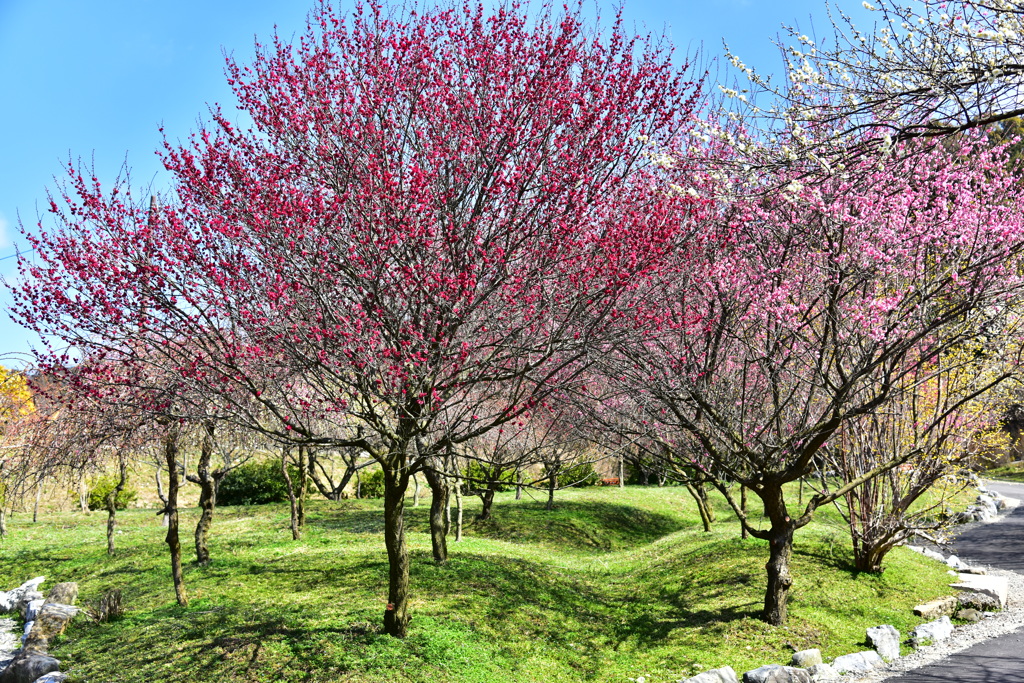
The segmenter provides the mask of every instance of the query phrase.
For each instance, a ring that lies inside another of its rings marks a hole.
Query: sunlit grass
[[[652,682],[672,680],[727,663],[740,672],[768,662],[786,663],[793,648],[820,647],[827,658],[864,648],[865,627],[889,622],[905,633],[914,624],[913,605],[947,592],[945,568],[904,550],[894,551],[882,576],[859,575],[851,569],[848,537],[833,511],[797,534],[789,626],[772,629],[756,619],[764,593],[765,542],[742,539],[722,500],[715,498],[719,520],[710,534],[703,533],[692,501],[681,488],[630,487],[575,490],[557,493],[555,511],[546,511],[541,500],[514,501],[511,493],[499,494],[491,522],[474,522],[478,501],[467,499],[465,540],[451,544],[451,563],[441,568],[431,562],[426,503],[408,510],[412,564],[412,620],[409,638],[399,641],[378,632],[386,595],[387,569],[379,501],[311,501],[303,540],[291,541],[285,505],[219,509],[214,524],[209,568],[187,562],[185,580],[191,602],[186,609],[175,605],[163,529],[152,511],[122,512],[116,557],[106,557],[102,515],[57,514],[31,525],[29,518],[15,517],[0,560],[0,581],[9,586],[41,573],[51,582],[77,580],[85,603],[114,587],[123,590],[127,616],[114,623],[93,624],[80,617],[52,650],[76,681],[620,681],[643,674]],[[181,515],[186,561],[194,557],[190,544],[194,512]]]

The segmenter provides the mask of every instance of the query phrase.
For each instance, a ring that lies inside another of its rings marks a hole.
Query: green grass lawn
[[[763,598],[766,543],[743,540],[723,501],[715,497],[719,519],[710,535],[703,533],[692,501],[681,488],[587,488],[557,493],[556,511],[544,511],[543,502],[498,494],[491,522],[473,524],[477,500],[468,500],[466,537],[451,545],[450,565],[438,568],[431,562],[426,503],[408,510],[412,559],[412,619],[409,638],[396,640],[378,631],[385,604],[387,569],[379,501],[311,502],[303,540],[291,541],[285,505],[219,509],[214,522],[209,568],[194,566],[191,534],[197,515],[191,509],[182,515],[189,607],[175,605],[163,530],[152,511],[121,513],[116,557],[105,555],[103,514],[59,513],[32,524],[27,516],[15,516],[0,555],[0,586],[11,587],[37,574],[47,575],[46,587],[58,581],[78,581],[84,604],[113,588],[123,589],[127,615],[120,621],[100,625],[80,616],[51,650],[75,682],[156,681],[624,681],[642,675],[654,683],[729,664],[739,672],[767,663],[787,663],[793,648],[820,647],[827,658],[866,648],[864,628],[889,622],[905,633],[918,621],[910,611],[916,603],[948,593],[946,568],[901,548],[891,554],[883,576],[858,574],[851,569],[849,543],[839,519],[826,515],[797,534],[789,626],[774,629],[756,620]]]
[[[1024,466],[1017,464],[1012,465],[1007,465],[994,468],[985,471],[983,475],[985,478],[998,480],[1018,482],[1024,483]]]

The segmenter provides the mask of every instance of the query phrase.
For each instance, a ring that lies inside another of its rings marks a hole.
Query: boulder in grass
[[[958,600],[957,596],[947,596],[916,606],[913,611],[916,616],[933,619],[943,616],[949,616],[953,614],[957,608]]]
[[[680,683],[738,683],[737,675],[731,667],[727,666],[707,671],[690,678],[684,680]]]
[[[885,664],[879,654],[875,650],[848,654],[839,657],[834,660],[832,664],[833,668],[840,674],[849,673],[866,673]]]
[[[779,665],[766,665],[753,670],[745,672],[743,676],[743,683],[812,683],[810,675],[805,669]]]
[[[34,683],[40,678],[48,674],[59,671],[60,665],[59,660],[44,654],[22,652],[0,673],[0,683]]]
[[[80,612],[77,607],[55,603],[45,603],[39,613],[38,617],[26,638],[23,646],[25,650],[36,652],[46,652],[52,640],[63,632],[70,620]]]
[[[894,627],[890,625],[884,625],[868,628],[866,632],[867,640],[884,661],[891,661],[899,658],[900,654],[900,632]]]
[[[976,609],[970,608],[966,608],[958,611],[955,618],[962,620],[975,623],[981,621],[983,614]]]
[[[944,641],[949,638],[953,631],[953,625],[948,616],[943,616],[940,619],[917,626],[911,633],[911,641],[916,646]]]
[[[794,653],[791,660],[790,665],[796,667],[807,669],[823,662],[821,654],[819,649],[815,648],[799,651]]]
[[[58,603],[68,605],[74,605],[78,596],[78,584],[75,582],[62,582],[53,586],[47,594],[45,600],[48,603]]]

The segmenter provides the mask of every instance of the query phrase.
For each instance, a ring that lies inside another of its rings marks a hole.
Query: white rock
[[[67,674],[58,671],[49,673],[35,680],[34,683],[63,683],[67,678]]]
[[[945,561],[946,564],[953,569],[961,569],[966,565],[955,555],[950,555]]]
[[[743,683],[812,683],[811,676],[806,670],[794,667],[778,665],[765,665],[754,670],[748,671],[743,674]]]
[[[922,554],[929,558],[934,559],[940,562],[945,562],[945,558],[942,554],[930,549],[926,548],[922,550]]]
[[[957,581],[950,586],[959,590],[979,593],[993,597],[998,601],[1000,609],[1005,608],[1008,591],[1008,580],[1006,576],[983,575],[960,573]]]
[[[821,654],[819,649],[815,648],[796,652],[792,655],[790,666],[807,669],[823,662]]]
[[[812,666],[808,670],[808,672],[811,676],[812,681],[816,683],[820,681],[828,681],[836,679],[839,675],[833,667],[827,663],[823,663]]]
[[[912,631],[911,635],[914,642],[919,644],[928,641],[935,643],[943,641],[947,639],[952,635],[954,628],[948,616],[944,616],[939,619],[918,626]]]
[[[682,680],[680,683],[738,683],[737,675],[731,667],[727,666],[707,671],[690,678]]]
[[[833,668],[840,674],[847,673],[865,673],[884,664],[883,660],[878,653],[873,650],[844,655],[836,658],[832,664]]]
[[[884,660],[891,661],[899,658],[900,654],[900,632],[894,627],[890,625],[880,625],[882,626],[873,627],[866,629],[867,640]]]
[[[39,598],[29,601],[24,605],[23,612],[23,618],[27,621],[34,621],[38,614],[44,603],[44,599]]]

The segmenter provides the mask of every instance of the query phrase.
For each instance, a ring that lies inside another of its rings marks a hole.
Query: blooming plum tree
[[[810,522],[815,510],[908,458],[906,451],[895,452],[813,497],[799,510],[790,509],[784,486],[814,473],[824,448],[843,426],[886,407],[917,384],[908,380],[948,351],[1000,332],[990,322],[1017,303],[1022,287],[1018,258],[1024,241],[1017,180],[1005,171],[1003,155],[980,140],[961,139],[959,145],[851,160],[847,173],[820,173],[799,164],[764,182],[783,191],[723,194],[719,215],[684,252],[678,274],[648,303],[647,332],[634,338],[608,372],[647,410],[647,419],[660,425],[669,446],[673,429],[682,454],[693,438],[704,451],[700,458],[750,534],[769,541],[768,582],[762,616],[771,625],[786,622],[793,533]],[[768,526],[758,529],[732,497],[725,482],[738,482],[761,500]]]
[[[187,386],[173,409],[184,416],[212,399],[229,418],[282,441],[326,448],[358,448],[382,465],[385,485],[385,540],[390,566],[385,632],[402,637],[407,631],[409,562],[402,518],[408,478],[432,458],[517,418],[589,364],[594,347],[617,333],[618,300],[658,270],[704,202],[664,190],[663,169],[650,154],[651,145],[668,146],[686,127],[700,89],[657,43],[626,36],[619,21],[603,29],[588,27],[579,8],[531,10],[514,2],[489,12],[474,3],[394,10],[372,1],[343,19],[326,4],[317,5],[297,45],[275,37],[248,66],[228,61],[229,81],[253,127],[240,127],[215,108],[210,125],[181,146],[165,142],[165,165],[177,178],[171,201],[151,211],[137,204],[124,184],[110,191],[72,168],[69,188],[50,207],[58,227],[28,237],[36,251],[35,262],[24,261],[13,314],[34,330],[119,359],[132,344],[144,344],[147,358]],[[444,535],[435,533],[435,559],[445,560]]]

